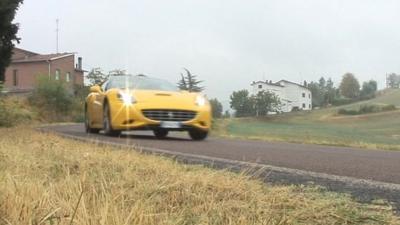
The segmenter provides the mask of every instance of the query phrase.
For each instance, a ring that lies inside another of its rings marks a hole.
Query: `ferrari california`
[[[91,133],[99,133],[102,129],[106,135],[117,136],[123,131],[134,130],[152,130],[154,134],[157,138],[165,138],[170,131],[187,131],[190,137],[194,140],[202,140],[206,138],[211,126],[211,108],[207,99],[200,93],[194,93],[186,91],[181,91],[174,85],[164,80],[150,77],[143,75],[119,75],[111,77],[100,86],[96,85],[91,87],[85,103],[85,124],[86,132]]]

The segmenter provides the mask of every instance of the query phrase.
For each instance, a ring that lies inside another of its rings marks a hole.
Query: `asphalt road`
[[[161,140],[155,139],[151,132],[145,132],[141,131],[124,133],[121,137],[108,137],[102,134],[85,134],[83,125],[79,124],[70,125],[50,126],[50,130],[75,136],[98,139],[130,145],[134,145],[162,149],[176,152],[187,153],[212,157],[257,163],[328,174],[358,178],[391,183],[400,184],[400,152],[396,151],[372,150],[315,145],[303,144],[282,143],[247,140],[238,140],[218,138],[212,137],[200,142],[190,140],[188,136],[184,133],[171,133],[168,138]]]

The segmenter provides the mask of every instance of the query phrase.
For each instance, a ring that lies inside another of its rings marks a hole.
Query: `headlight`
[[[205,97],[198,95],[200,96],[197,96],[195,101],[196,105],[200,106],[204,106],[206,104],[206,100]]]
[[[134,97],[130,94],[129,93],[119,92],[117,95],[118,99],[120,99],[124,104],[125,105],[130,105],[136,103],[136,101]]]

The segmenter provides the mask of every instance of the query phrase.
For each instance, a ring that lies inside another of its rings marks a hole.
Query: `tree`
[[[186,75],[183,75],[181,72],[181,79],[178,83],[178,87],[182,90],[186,90],[190,92],[200,92],[204,90],[204,87],[200,86],[200,82],[201,83],[204,81],[197,80],[197,76],[192,74],[188,69],[184,68],[185,72],[186,70]]]
[[[352,73],[347,73],[345,74],[344,74],[340,85],[339,88],[342,95],[348,98],[354,99],[358,97],[359,97],[360,90],[360,86],[358,81]]]
[[[116,69],[109,71],[107,76],[109,77],[112,76],[126,75],[126,73],[127,75],[126,70],[119,69]],[[138,74],[141,75],[145,75],[143,74]]]
[[[230,118],[231,116],[231,115],[229,111],[230,110],[225,110],[223,117],[226,118]]]
[[[308,87],[312,94],[312,105],[315,107],[319,107],[323,105],[324,103],[323,92],[320,87],[320,84],[315,82],[310,82],[308,86]]]
[[[88,79],[89,83],[91,86],[96,84],[99,85],[105,81],[108,77],[109,75],[104,73],[101,68],[94,68],[87,74],[86,78]]]
[[[400,86],[400,75],[394,74],[396,73],[392,73],[387,76],[387,83],[390,88],[399,88]]]
[[[238,117],[249,116],[254,115],[254,112],[252,100],[249,95],[249,92],[246,90],[238,90],[240,91],[235,91],[231,94],[230,99],[230,104],[231,108],[235,110],[235,115]]]
[[[324,103],[327,104],[332,104],[337,96],[337,92],[333,82],[331,78],[328,78],[327,83],[326,81],[326,86],[324,90],[325,91],[324,96]]]
[[[257,93],[258,94],[252,96],[256,116],[264,116],[268,114],[268,112],[277,112],[280,108],[280,101],[278,96],[277,96],[273,93],[266,91],[261,91]]]
[[[360,97],[363,99],[369,99],[375,97],[375,93],[377,90],[377,82],[373,80],[371,80],[367,82],[364,82],[360,93]]]
[[[321,89],[324,89],[326,85],[326,82],[324,77],[321,77],[319,80],[319,85]]]
[[[334,84],[331,78],[328,78],[326,81],[324,77],[322,77],[316,82],[310,82],[308,86],[308,87],[312,93],[312,103],[313,107],[320,107],[332,104],[339,95],[338,92],[337,88],[334,87]]]
[[[188,90],[188,86],[185,78],[183,74],[181,74],[181,81],[180,79],[178,83],[178,87],[180,90],[184,90],[187,91]]]
[[[223,107],[221,103],[215,98],[214,99],[210,99],[209,101],[211,105],[212,110],[212,114],[214,118],[220,118],[222,117]]]
[[[19,25],[13,22],[16,12],[23,0],[1,0],[0,3],[0,83],[3,83],[5,80],[5,72],[6,68],[11,62],[12,51],[14,47],[14,41],[19,42],[20,38],[17,37],[17,33],[19,28]]]
[[[97,67],[98,68],[94,68],[87,74],[86,78],[89,80],[89,84],[92,85],[96,85],[94,84],[100,85],[105,81],[111,76],[125,75],[126,73],[126,71],[125,70],[117,69],[112,70],[105,74],[101,68]],[[142,75],[144,74],[140,74],[138,75]]]

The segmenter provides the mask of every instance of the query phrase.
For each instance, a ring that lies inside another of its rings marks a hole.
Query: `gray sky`
[[[400,1],[378,0],[260,0],[254,1],[218,0],[162,0],[154,1],[112,0],[85,1],[79,0],[26,0],[17,14],[16,22],[20,23],[19,37],[23,38],[19,47],[42,53],[56,52],[55,19],[59,18],[60,51],[77,52],[83,57],[84,68],[88,70],[94,67],[100,67],[107,71],[117,68],[125,69],[131,73],[143,73],[176,82],[184,66],[205,81],[207,95],[227,102],[232,91],[249,87],[250,81],[266,79],[276,81],[280,79],[287,79],[295,82],[316,80],[321,76],[332,77],[336,86],[345,72],[353,72],[361,82],[371,79],[377,80],[380,89],[384,87],[385,74],[391,72],[400,72],[399,54],[400,50]]]

